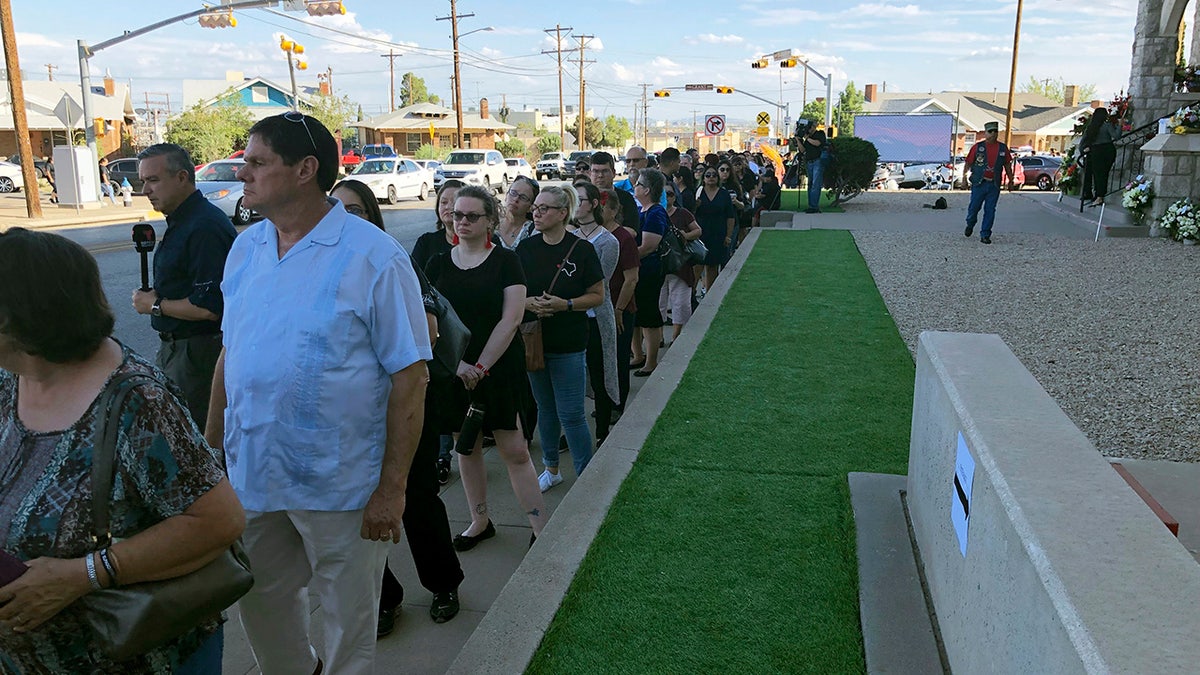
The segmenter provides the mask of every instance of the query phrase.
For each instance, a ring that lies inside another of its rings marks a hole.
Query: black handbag
[[[254,583],[248,559],[239,541],[202,568],[176,578],[93,591],[80,599],[83,620],[93,632],[95,642],[107,657],[115,661],[127,659],[149,651],[185,633],[206,620],[216,617],[249,591]],[[163,386],[157,379],[141,373],[126,373],[114,377],[100,395],[94,445],[92,471],[93,546],[98,550],[111,545],[109,506],[116,465],[116,448],[123,402],[138,380]]]
[[[437,321],[437,339],[433,347],[433,359],[430,363],[430,377],[441,381],[450,380],[457,377],[457,370],[467,350],[471,337],[471,332],[461,320],[448,300],[430,284],[428,292],[432,295],[434,311]]]
[[[701,239],[698,238],[693,240],[685,242],[685,249],[687,253],[687,263],[691,265],[704,265],[708,254],[708,249]]]
[[[676,274],[688,264],[688,255],[684,247],[683,240],[675,233],[674,228],[668,228],[656,250],[660,257],[663,271],[667,274]]]

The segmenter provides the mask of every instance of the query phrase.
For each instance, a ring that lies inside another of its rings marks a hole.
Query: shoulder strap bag
[[[186,575],[166,580],[140,583],[94,591],[80,599],[84,621],[93,632],[95,641],[105,655],[116,661],[127,659],[155,648],[185,633],[206,620],[217,616],[249,591],[253,584],[249,561],[239,541],[207,565]],[[128,394],[138,382],[163,386],[155,378],[139,373],[124,373],[113,378],[101,394],[97,414],[91,478],[92,485],[93,543],[97,551],[112,544],[109,509],[116,464],[116,451],[123,404]]]
[[[430,377],[441,381],[450,380],[457,376],[457,369],[465,354],[472,336],[470,331],[461,320],[448,300],[430,284],[429,291],[433,301],[434,313],[437,320],[437,338],[432,350],[434,359],[430,362]]]
[[[539,372],[545,368],[544,349],[542,334],[542,320],[538,319],[520,324],[520,330],[525,350],[527,372]],[[580,242],[582,238],[576,237],[546,290],[547,295],[551,292],[576,247]]]

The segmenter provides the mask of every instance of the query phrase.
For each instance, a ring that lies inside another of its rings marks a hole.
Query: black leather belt
[[[160,339],[165,342],[170,342],[190,339],[193,338],[202,337],[219,336],[221,332],[196,333],[164,332],[159,332]]]

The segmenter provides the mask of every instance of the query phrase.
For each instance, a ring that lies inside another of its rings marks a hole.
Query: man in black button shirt
[[[133,290],[132,304],[138,313],[151,315],[151,324],[162,340],[156,359],[158,367],[183,389],[191,416],[202,429],[206,422],[214,368],[222,347],[220,328],[223,300],[220,288],[226,258],[237,234],[228,217],[197,190],[192,159],[181,146],[165,143],[149,147],[139,154],[139,176],[144,182],[143,192],[155,209],[165,214],[168,227],[154,255],[153,264],[154,276],[153,291]]]

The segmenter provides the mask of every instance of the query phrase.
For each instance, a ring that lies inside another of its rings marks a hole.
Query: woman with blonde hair
[[[560,483],[558,438],[563,432],[568,442],[577,475],[583,471],[592,455],[593,445],[584,410],[586,373],[585,355],[588,338],[587,310],[597,307],[604,301],[604,277],[599,258],[593,245],[566,230],[577,209],[577,194],[573,189],[555,186],[545,188],[538,194],[532,210],[537,233],[521,242],[516,251],[526,277],[525,322],[540,321],[545,367],[527,374],[538,406],[538,432],[546,469],[538,479],[543,492]]]

